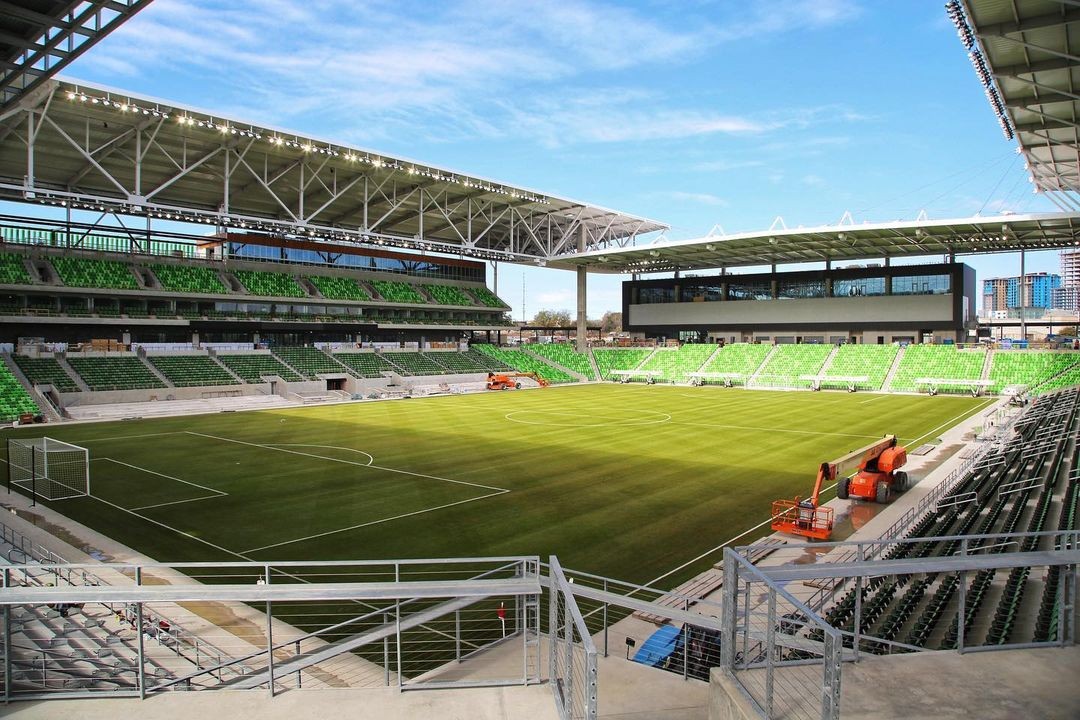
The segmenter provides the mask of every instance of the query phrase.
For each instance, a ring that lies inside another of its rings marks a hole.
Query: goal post
[[[59,500],[90,495],[90,486],[88,449],[48,437],[9,440],[7,446],[8,466],[8,490],[13,487],[30,493],[32,497],[40,497],[47,500]]]

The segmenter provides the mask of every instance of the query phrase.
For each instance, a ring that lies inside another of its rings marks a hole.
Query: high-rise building
[[[1056,298],[1055,293],[1061,286],[1061,275],[1041,272],[1025,274],[1023,284],[1019,276],[985,279],[983,286],[983,316],[990,316],[995,312],[1012,310],[1020,308],[1039,308],[1048,309],[1052,307]]]
[[[1080,309],[1080,251],[1074,250],[1067,250],[1060,253],[1060,268],[1062,280],[1061,286],[1054,292],[1053,307],[1073,311]]]

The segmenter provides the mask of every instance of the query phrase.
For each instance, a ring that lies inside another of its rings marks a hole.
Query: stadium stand
[[[36,415],[40,410],[37,405],[27,392],[21,383],[5,365],[0,364],[0,422],[10,422],[19,418],[22,414],[29,413]]]
[[[480,303],[486,306],[496,308],[508,308],[508,305],[486,287],[471,287],[467,289]]]
[[[574,378],[540,359],[523,351],[505,349],[485,344],[478,344],[473,347],[479,351],[499,360],[520,372],[533,372],[544,379],[553,384],[575,382]]]
[[[155,264],[150,267],[164,290],[176,292],[199,294],[223,294],[228,293],[228,289],[221,281],[216,272],[209,268],[200,266]]]
[[[57,361],[54,357],[43,357],[33,358],[21,355],[13,355],[13,360],[27,378],[31,384],[51,384],[60,392],[79,392],[80,388]]]
[[[356,374],[364,378],[377,378],[382,377],[382,373],[395,371],[395,367],[388,362],[379,354],[368,352],[338,352],[333,355],[334,359],[346,365]]]
[[[371,285],[382,298],[388,302],[422,304],[426,302],[413,286],[408,283],[396,281],[378,280],[372,280]]]
[[[210,357],[202,355],[156,355],[147,357],[148,361],[174,385],[178,387],[201,386],[233,385],[237,382],[226,370],[216,363]]]
[[[916,344],[908,346],[900,362],[889,389],[893,391],[913,392],[918,390],[915,380],[922,378],[928,378],[954,380],[978,380],[982,375],[986,352],[983,348],[959,350],[954,346],[944,345]],[[943,391],[957,391],[957,388],[942,387]]]
[[[807,382],[799,379],[804,375],[817,375],[835,346],[822,344],[778,344],[758,373],[752,385],[756,387],[807,387]]]
[[[318,374],[342,374],[347,372],[346,368],[319,349],[312,347],[274,347],[271,352],[285,363],[310,379],[315,379]]]
[[[268,354],[227,354],[219,353],[216,358],[230,370],[248,383],[254,384],[261,383],[264,375],[276,375],[287,381],[298,381],[303,379],[273,356]]]
[[[1004,447],[991,452],[992,461],[976,463],[906,534],[907,540],[940,536],[988,535],[1044,531],[1057,506],[1057,529],[1080,529],[1077,514],[1077,476],[1071,471],[1080,454],[1071,444],[1070,434],[1077,427],[1080,390],[1073,388],[1038,400],[1029,411],[1037,421],[1020,424],[1020,433]],[[922,575],[881,576],[872,578],[862,592],[861,649],[876,654],[911,652],[891,641],[932,649],[952,649],[958,646],[959,618],[956,601],[961,580],[958,574],[933,573]],[[1002,579],[996,576],[1004,571],[990,569],[970,573],[965,591],[965,646],[991,645],[1057,638],[1057,572],[1048,570],[1041,595],[1028,567],[1017,567]],[[897,544],[882,557],[891,560],[936,556],[947,557],[956,553],[960,540]],[[984,538],[968,540],[968,552],[1033,552],[1054,544],[1053,537],[1026,537],[1016,546]],[[857,590],[851,587],[822,614],[831,625],[849,633],[853,630]],[[851,648],[854,642],[849,634],[844,643]]]
[[[299,298],[308,296],[292,276],[287,274],[263,271],[241,270],[236,270],[232,272],[240,281],[250,294],[268,297],[292,297]]]
[[[1005,387],[1011,385],[1023,385],[1034,388],[1080,363],[1080,353],[1067,352],[1023,351],[999,350],[993,353],[990,375],[991,385],[989,391],[997,394]]]
[[[438,284],[425,284],[421,286],[433,298],[435,302],[442,305],[465,306],[473,306],[475,303],[469,299],[467,295],[459,288],[455,286]]]
[[[381,356],[400,370],[402,375],[437,375],[446,374],[446,369],[423,353],[413,352],[384,352]]]
[[[527,349],[568,369],[581,374],[588,380],[596,380],[596,374],[587,354],[577,352],[573,345],[567,343],[531,344]]]
[[[50,261],[64,285],[71,287],[136,290],[138,286],[129,266],[117,261],[59,256],[52,256]]]
[[[21,256],[10,253],[0,253],[0,284],[10,285],[15,284],[30,284],[32,280],[24,264]]]
[[[645,371],[662,371],[660,378],[663,382],[678,383],[683,383],[688,381],[687,373],[698,372],[702,366],[717,349],[717,344],[685,344],[675,349],[660,348],[641,364],[639,369]]]
[[[652,349],[640,348],[593,348],[592,353],[601,374],[601,379],[606,380],[615,379],[609,373],[613,370],[628,370],[637,368],[653,351]]]
[[[104,391],[160,388],[166,387],[138,357],[129,356],[84,357],[70,356],[66,359],[71,366],[93,391]]]
[[[894,362],[899,349],[898,345],[846,344],[840,346],[832,360],[823,371],[823,375],[838,377],[868,377],[865,382],[856,383],[856,387],[861,390],[880,390]],[[837,385],[823,380],[822,387],[834,387]]]
[[[1080,365],[1074,364],[1059,374],[1048,379],[1031,391],[1031,395],[1042,395],[1080,384]]]
[[[325,298],[333,300],[370,301],[370,295],[351,278],[343,277],[332,277],[312,275],[306,277]]]
[[[428,357],[442,366],[450,373],[480,373],[488,371],[488,367],[481,362],[473,353],[452,352],[434,352],[426,353]]]
[[[700,371],[706,373],[735,373],[743,376],[739,378],[731,378],[731,382],[736,385],[745,384],[746,380],[757,371],[772,348],[769,344],[734,343],[720,348],[713,357]]]

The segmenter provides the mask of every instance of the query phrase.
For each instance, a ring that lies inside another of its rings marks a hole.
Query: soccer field
[[[547,389],[120,422],[30,428],[12,433],[20,438],[44,434],[90,448],[92,496],[49,503],[58,511],[160,561],[356,559],[530,554],[557,554],[565,566],[637,582],[647,582],[767,520],[771,500],[809,493],[819,463],[892,432],[912,448],[993,403],[988,399],[831,393],[792,393],[663,386],[591,385]],[[719,560],[719,551],[664,579],[670,586]],[[768,531],[766,526],[740,539],[742,544]]]

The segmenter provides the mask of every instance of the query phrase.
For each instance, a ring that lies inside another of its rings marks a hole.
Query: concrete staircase
[[[980,380],[985,381],[989,381],[993,362],[994,350],[988,348],[985,357]]]
[[[826,375],[827,372],[839,351],[840,345],[834,345],[832,350],[825,360],[818,372],[819,375]]]
[[[887,374],[882,384],[881,391],[883,392],[887,392],[891,391],[891,385],[895,375],[897,372],[906,350],[906,346],[901,346],[894,359],[894,361]]]
[[[74,381],[81,391],[86,392],[91,392],[89,386],[67,361],[65,356],[60,354],[55,354],[54,357],[57,362]]]
[[[773,347],[763,359],[760,365],[755,370],[751,376],[746,380],[745,387],[750,388],[754,382],[755,382],[762,371],[768,364],[773,354],[776,353],[780,346],[775,344]]]
[[[540,355],[522,346],[522,350],[535,359],[550,365],[576,379],[580,382],[585,382],[589,380],[586,376],[563,365],[549,358]]]
[[[601,372],[591,348],[590,348],[587,354],[594,373],[598,381],[603,381],[604,379]]]

